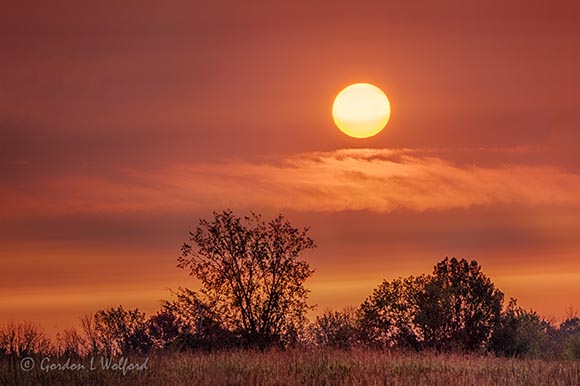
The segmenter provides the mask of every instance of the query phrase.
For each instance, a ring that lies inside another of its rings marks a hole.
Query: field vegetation
[[[359,349],[348,350],[334,349],[269,349],[265,351],[243,350],[212,352],[167,353],[149,356],[148,369],[144,371],[129,371],[125,376],[119,371],[43,371],[37,367],[29,372],[23,372],[6,361],[0,362],[0,384],[17,386],[48,385],[139,385],[162,386],[199,385],[220,386],[230,385],[281,386],[309,385],[316,386],[330,385],[439,386],[492,386],[569,386],[580,385],[580,361],[549,361],[533,359],[501,358],[490,356],[442,354]],[[132,356],[130,361],[143,363],[143,357]],[[65,361],[54,357],[52,362]]]

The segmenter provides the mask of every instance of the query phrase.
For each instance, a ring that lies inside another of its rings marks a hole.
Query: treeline
[[[471,261],[446,258],[436,265],[432,274],[383,281],[358,308],[347,308],[341,311],[328,311],[318,317],[310,327],[309,340],[313,345],[348,349],[357,346],[366,346],[419,351],[423,350],[470,353],[491,353],[498,356],[552,359],[580,359],[580,319],[574,312],[570,312],[564,321],[558,324],[546,320],[532,310],[527,310],[519,306],[513,297],[504,304],[504,294],[495,287],[476,261]]]
[[[50,353],[69,356],[146,354],[152,352],[301,346],[306,347],[334,347],[346,349],[359,346],[381,349],[421,350],[490,353],[503,356],[580,359],[580,318],[571,313],[561,324],[550,323],[533,311],[522,309],[513,298],[505,302],[504,295],[483,272],[476,261],[446,258],[437,264],[431,274],[383,281],[359,307],[336,311],[327,311],[312,321],[307,320],[306,313],[314,307],[307,304],[308,289],[303,284],[314,272],[301,257],[304,252],[315,247],[314,241],[308,237],[308,229],[296,229],[281,215],[268,222],[255,214],[240,218],[228,210],[214,214],[212,221],[202,220],[183,246],[178,266],[188,270],[201,286],[197,291],[181,288],[174,292],[171,299],[164,301],[156,315],[148,316],[137,309],[111,308],[83,316],[79,327],[63,331],[51,342],[39,328],[29,323],[9,323],[0,327],[0,357],[30,356]]]

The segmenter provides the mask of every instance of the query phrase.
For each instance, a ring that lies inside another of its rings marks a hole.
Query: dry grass
[[[470,385],[533,386],[537,385],[554,386],[571,386],[580,385],[580,362],[506,359],[485,357],[449,355],[389,353],[365,350],[342,351],[330,350],[291,350],[287,351],[250,352],[240,351],[233,352],[173,354],[149,357],[147,371],[130,373],[124,376],[117,371],[41,371],[37,366],[30,372],[23,372],[18,365],[4,361],[0,362],[0,385],[148,385],[155,386],[192,385],[345,385],[384,385],[395,386],[404,385],[415,386],[420,385],[439,386]],[[144,358],[132,358],[131,361],[142,361]],[[53,362],[65,360],[53,358]]]

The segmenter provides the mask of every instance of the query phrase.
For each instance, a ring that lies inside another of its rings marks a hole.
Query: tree
[[[80,317],[81,329],[86,346],[87,353],[94,355],[98,354],[100,349],[99,346],[99,335],[96,329],[95,316],[91,313],[89,314],[84,314]]]
[[[57,334],[56,339],[57,337],[57,353],[62,356],[81,356],[85,355],[90,348],[87,341],[86,337],[79,333],[77,329],[73,328],[68,328]]]
[[[541,356],[545,353],[544,346],[548,338],[546,330],[550,325],[539,317],[535,311],[527,311],[517,305],[516,299],[511,298],[505,311],[501,316],[500,320],[490,340],[490,347],[492,351],[498,355],[510,357],[537,357]]]
[[[545,342],[542,347],[542,358],[549,359],[580,359],[580,319],[574,310],[570,309],[565,320],[556,326],[553,320],[550,322],[542,318],[542,330]]]
[[[147,322],[148,334],[151,341],[152,348],[160,350],[166,349],[172,346],[175,346],[183,332],[182,326],[177,318],[174,314],[164,311],[160,311],[149,318]]]
[[[346,308],[341,311],[327,311],[323,314],[317,317],[315,323],[309,328],[311,337],[315,345],[321,347],[329,347],[345,349],[350,349],[357,342],[358,336],[358,324],[355,310],[352,308]]]
[[[304,251],[315,247],[314,241],[307,236],[308,228],[301,230],[295,228],[281,215],[266,223],[257,214],[241,218],[235,216],[230,209],[219,213],[215,212],[212,221],[202,219],[195,231],[190,232],[190,241],[184,244],[178,262],[179,267],[189,269],[191,275],[201,282],[201,289],[195,294],[204,305],[211,309],[225,328],[239,335],[244,344],[262,346],[291,339],[293,335],[305,322],[305,315],[308,309],[307,300],[308,291],[303,284],[313,273],[306,261],[299,259]]]
[[[489,278],[481,271],[481,267],[475,260],[471,261],[445,258],[435,266],[432,276],[419,296],[418,301],[419,313],[416,320],[425,334],[425,341],[429,347],[442,348],[452,348],[456,347],[468,350],[483,348],[488,341],[501,314],[504,295],[497,289]]]
[[[397,347],[418,348],[422,339],[421,333],[414,322],[418,311],[416,300],[419,292],[425,286],[426,276],[412,277],[400,278],[389,281],[385,280],[374,290],[372,295],[364,301],[360,307],[360,332],[362,341],[368,344],[386,347]]]
[[[95,338],[95,342],[100,351],[110,356],[110,355],[147,352],[153,346],[148,334],[145,314],[136,309],[126,310],[121,306],[104,310],[100,310],[95,313],[93,330]]]
[[[575,360],[579,360],[580,358],[580,334],[575,334],[568,339],[566,347],[566,353],[568,358]]]
[[[498,322],[502,307],[503,295],[483,273],[477,262],[445,258],[436,265],[432,275],[394,279],[390,281],[384,281],[360,307],[361,321],[361,332],[366,341],[382,345],[413,348],[433,348],[439,350],[460,349],[469,351],[483,348],[489,339],[494,327]]]
[[[7,355],[14,357],[25,357],[40,354],[46,354],[51,350],[50,341],[45,335],[44,331],[36,325],[30,322],[9,322],[0,327],[0,354]]]
[[[580,334],[580,319],[574,311],[570,310],[568,315],[566,319],[560,324],[559,329],[562,334],[567,337],[575,335]]]
[[[162,333],[167,336],[174,336],[169,340],[165,339],[166,345],[173,345],[177,350],[198,349],[209,350],[231,348],[239,345],[239,338],[233,333],[225,328],[220,321],[221,317],[214,310],[200,300],[197,293],[189,289],[180,287],[177,291],[171,291],[174,299],[163,301],[161,314],[165,315],[165,319],[171,320],[170,324],[166,323],[161,329],[172,331]],[[149,327],[154,341],[158,339],[159,332],[158,321]]]

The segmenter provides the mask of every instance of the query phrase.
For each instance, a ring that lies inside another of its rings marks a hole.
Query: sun
[[[367,138],[376,135],[385,127],[389,120],[391,112],[390,102],[384,92],[379,88],[371,84],[365,83],[356,83],[345,88],[336,96],[333,106],[332,113],[334,121],[337,126],[341,131],[350,136],[356,138]]]

